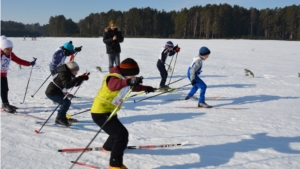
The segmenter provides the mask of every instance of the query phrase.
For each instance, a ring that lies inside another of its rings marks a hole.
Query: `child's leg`
[[[196,83],[192,88],[188,94],[188,97],[192,97],[197,91],[199,87],[198,86]]]
[[[1,95],[2,103],[8,103],[8,90],[9,92],[7,77],[1,77]]]
[[[123,155],[128,143],[128,140],[129,134],[127,130],[117,117],[118,116],[115,116],[110,119],[110,121],[104,126],[103,130],[109,135],[109,137],[103,146],[105,148],[103,149],[111,150],[110,165],[111,166],[119,167],[122,166],[123,162]],[[93,114],[92,112],[92,117],[94,122],[100,127],[102,126],[107,119],[110,114]]]
[[[56,103],[61,104],[59,109],[58,112],[57,117],[60,119],[64,119],[66,118],[66,114],[71,104],[71,101],[67,98],[63,99],[65,96],[63,94],[60,94],[56,95],[46,95],[49,99]]]
[[[196,79],[197,83],[196,85],[202,90],[200,92],[199,103],[204,103],[205,101],[205,96],[207,85],[200,79]]]
[[[162,78],[160,83],[160,87],[166,86],[165,85],[168,75],[167,70],[165,68],[164,64],[162,64],[160,60],[159,60],[157,64],[157,67],[160,72],[161,78]]]

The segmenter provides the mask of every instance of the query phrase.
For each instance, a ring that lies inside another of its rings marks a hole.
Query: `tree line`
[[[300,5],[287,6],[283,8],[278,8],[270,9],[268,8],[259,10],[255,8],[246,9],[237,5],[232,6],[227,4],[209,4],[205,6],[194,6],[189,9],[184,8],[179,11],[174,10],[169,12],[156,10],[151,8],[131,8],[130,10],[121,12],[122,11],[111,10],[107,12],[93,13],[76,23],[71,19],[67,19],[62,15],[50,17],[48,24],[41,26],[38,24],[27,25],[10,21],[7,22],[1,21],[1,34],[5,34],[5,32],[15,33],[14,36],[24,36],[23,32],[26,31],[40,33],[41,36],[62,37],[68,36],[79,37],[101,37],[106,26],[107,27],[110,20],[115,20],[116,24],[122,31],[124,36],[129,37],[167,38],[184,38],[207,39],[245,38],[250,39],[270,39],[293,40],[300,40]]]

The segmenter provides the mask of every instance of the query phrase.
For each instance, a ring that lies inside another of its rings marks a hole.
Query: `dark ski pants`
[[[199,103],[204,103],[205,101],[205,95],[207,86],[200,78],[196,78],[196,80],[197,84],[193,85],[192,89],[191,90],[188,95],[190,97],[191,97],[196,93],[199,88],[201,89],[200,92]]]
[[[8,86],[8,82],[7,77],[1,77],[1,95],[2,103],[9,103],[8,100],[8,93],[9,89]]]
[[[114,67],[114,62],[116,67],[117,66],[120,65],[120,53],[115,53],[113,54],[108,54],[109,65],[109,69],[113,67]]]
[[[109,136],[103,146],[104,149],[107,150],[111,151],[110,164],[111,166],[118,167],[122,166],[123,162],[123,158],[124,152],[126,148],[127,147],[129,134],[127,130],[124,125],[120,122],[117,116],[113,116],[106,124],[103,128],[103,129]],[[112,113],[108,113],[100,114],[92,113],[92,118],[95,123],[100,127],[102,127],[102,126],[110,115]]]
[[[57,118],[61,119],[65,119],[66,118],[66,114],[69,109],[69,108],[71,104],[71,102],[68,98],[62,99],[66,96],[63,94],[57,94],[55,95],[46,95],[49,99],[56,103],[60,104],[61,103],[60,107],[58,111]]]
[[[168,73],[165,67],[165,65],[160,61],[162,60],[158,60],[157,65],[157,67],[160,72],[161,78],[162,78],[160,83],[160,87],[164,87],[168,76]]]

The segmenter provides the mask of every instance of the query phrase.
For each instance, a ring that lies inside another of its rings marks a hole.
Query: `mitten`
[[[136,87],[142,83],[143,83],[142,80],[144,78],[140,77],[133,77],[135,78],[127,79],[127,85],[131,86]]]

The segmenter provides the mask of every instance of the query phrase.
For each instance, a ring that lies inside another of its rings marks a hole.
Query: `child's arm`
[[[127,81],[125,78],[124,80],[122,79],[116,78],[118,77],[109,76],[111,77],[108,77],[106,82],[108,87],[111,91],[116,91],[120,90],[125,87],[129,85],[127,85]]]
[[[74,87],[78,82],[79,84],[80,80],[78,77],[71,79],[71,78],[70,76],[63,73],[59,75],[58,76],[61,81],[62,81],[63,87],[63,88],[67,88],[68,89]]]
[[[17,63],[18,64],[25,66],[30,66],[30,62],[23,60],[19,58],[12,52],[11,55],[11,60]]]
[[[126,79],[120,79],[116,77],[108,77],[107,80],[107,84],[108,88],[112,91],[116,91],[120,90],[125,87],[128,86],[127,81]],[[147,86],[140,85],[136,87],[132,90],[136,92],[141,91],[145,91],[147,90]]]
[[[202,65],[202,60],[201,59],[197,59],[194,63],[190,70],[190,79],[191,81],[195,79],[196,72]]]
[[[175,55],[176,51],[174,50],[172,50],[169,52],[169,56],[171,56]]]

